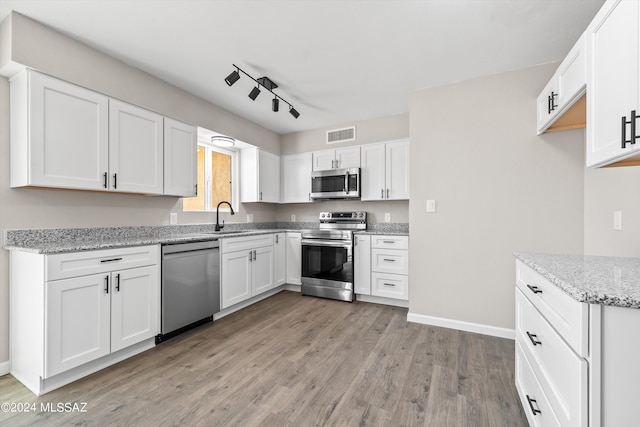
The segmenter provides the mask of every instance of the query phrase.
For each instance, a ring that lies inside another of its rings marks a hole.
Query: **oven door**
[[[334,286],[348,289],[352,289],[353,281],[353,264],[352,241],[336,240],[302,239],[302,283],[325,286]]]

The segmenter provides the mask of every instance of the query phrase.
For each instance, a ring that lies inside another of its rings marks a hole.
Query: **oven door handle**
[[[343,241],[328,241],[324,240],[306,239],[302,239],[301,244],[304,246],[309,246],[332,247],[340,247],[348,249],[352,247],[352,243]]]

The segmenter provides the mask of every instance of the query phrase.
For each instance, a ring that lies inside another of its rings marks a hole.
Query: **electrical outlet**
[[[426,211],[427,213],[431,213],[436,212],[436,201],[434,200],[427,200],[426,203]]]
[[[295,214],[291,214],[291,222],[296,222],[296,216]]]
[[[385,213],[384,217],[384,221],[386,222],[390,222],[391,221],[391,217],[390,213]]]
[[[622,226],[621,211],[614,211],[614,230],[618,231],[622,230]]]
[[[254,219],[254,218],[253,214],[247,214],[247,223],[252,223]]]
[[[170,213],[170,224],[173,225],[177,224],[177,213],[172,213],[174,212]]]

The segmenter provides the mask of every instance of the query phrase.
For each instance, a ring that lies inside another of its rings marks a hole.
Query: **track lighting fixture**
[[[260,93],[261,92],[258,86],[255,86],[251,91],[248,96],[253,100],[255,101],[255,100]]]
[[[274,98],[272,101],[272,111],[277,112],[279,111],[279,103],[281,101],[288,105],[290,114],[296,119],[301,115],[291,104],[281,97],[272,91],[279,86],[268,77],[261,77],[257,79],[254,78],[246,72],[234,64],[233,65],[236,69],[225,78],[225,82],[230,86],[240,79],[240,73],[242,73],[258,84],[251,91],[248,96],[254,101],[260,93],[260,86],[273,94]]]
[[[234,71],[225,78],[225,82],[230,86],[232,86],[236,81],[240,79],[240,76],[237,70],[235,71]]]

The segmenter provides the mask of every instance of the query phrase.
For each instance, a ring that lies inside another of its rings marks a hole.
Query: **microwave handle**
[[[346,171],[345,176],[345,180],[344,185],[343,192],[347,194],[349,193],[349,173],[350,172]]]

